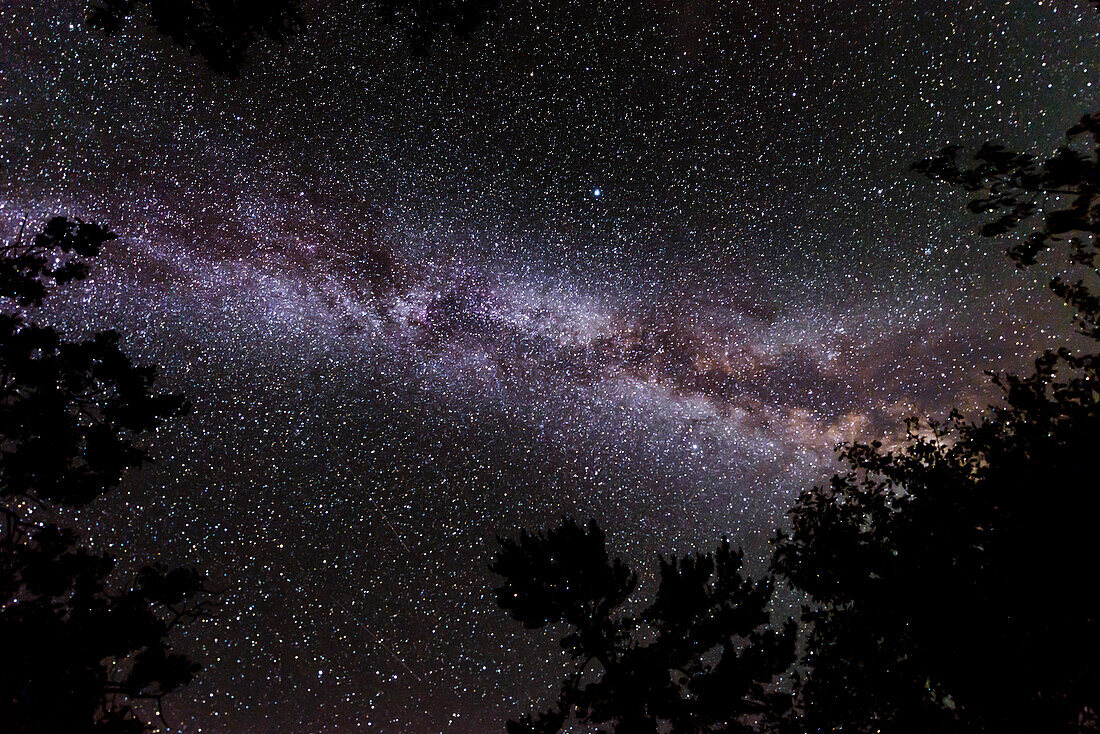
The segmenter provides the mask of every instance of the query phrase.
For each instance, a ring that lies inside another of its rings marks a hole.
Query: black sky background
[[[425,59],[410,56],[398,37],[349,1],[310,5],[306,31],[284,48],[261,48],[237,80],[218,77],[153,36],[133,29],[109,43],[84,31],[77,3],[0,1],[0,215],[8,232],[58,211],[110,224],[122,241],[86,287],[57,297],[50,313],[74,332],[117,326],[135,355],[164,365],[164,384],[188,393],[195,413],[157,438],[157,464],[81,517],[98,546],[200,566],[228,585],[219,616],[196,629],[195,651],[207,666],[200,680],[169,705],[168,718],[184,732],[491,732],[549,690],[560,658],[546,636],[515,629],[492,605],[486,564],[495,534],[547,524],[563,512],[601,520],[617,550],[654,571],[656,552],[684,552],[728,533],[759,562],[788,502],[830,470],[831,446],[846,437],[894,437],[904,416],[980,406],[992,397],[983,369],[1016,368],[1070,336],[1063,313],[1041,286],[1051,270],[1019,273],[994,246],[979,240],[958,199],[908,175],[907,166],[949,142],[1052,148],[1077,116],[1100,106],[1096,18],[1074,1],[505,3],[498,18],[465,43],[444,38]]]

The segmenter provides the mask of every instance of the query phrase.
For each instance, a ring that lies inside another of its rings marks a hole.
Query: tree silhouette
[[[1077,732],[1095,729],[1100,696],[1100,621],[1089,591],[1099,570],[1094,537],[1100,502],[1095,454],[1100,435],[1100,355],[1062,350],[1041,355],[1030,376],[994,375],[1004,400],[971,423],[955,412],[945,423],[910,421],[907,439],[899,447],[853,443],[839,453],[849,470],[801,496],[790,512],[790,530],[777,533],[773,570],[816,602],[803,617],[811,625],[806,660],[809,670],[798,693],[804,728],[809,731],[888,732]],[[963,165],[954,147],[914,166],[919,172],[971,193],[970,210],[991,216],[981,231],[987,238],[1021,232],[1008,254],[1023,268],[1055,245],[1066,244],[1071,260],[1087,272],[1072,284],[1057,278],[1050,286],[1071,305],[1079,331],[1094,342],[1100,337],[1100,302],[1096,290],[1100,167],[1100,117],[1087,116],[1068,133],[1078,148],[1064,148],[1044,161],[988,143]]]
[[[301,0],[94,0],[87,8],[86,22],[89,27],[109,35],[117,33],[126,23],[135,19],[149,26],[191,54],[200,57],[215,72],[232,76],[238,74],[253,46],[265,40],[283,43],[300,30],[306,20]],[[402,32],[414,54],[425,54],[435,38],[448,31],[465,40],[490,17],[498,4],[498,0],[374,0],[363,7]]]
[[[8,527],[0,551],[0,591],[8,601],[0,607],[0,633],[5,641],[5,663],[0,672],[0,714],[6,731],[23,733],[84,732],[153,732],[152,718],[163,716],[163,697],[191,680],[200,667],[185,655],[173,651],[168,639],[177,624],[198,618],[208,606],[202,576],[192,569],[146,566],[124,587],[112,575],[114,560],[80,547],[75,533],[48,523],[36,528]],[[137,701],[150,701],[152,712],[137,710]]]
[[[915,164],[913,169],[931,179],[954,185],[973,195],[968,205],[970,212],[990,215],[981,230],[982,236],[993,237],[1010,233],[1039,220],[1039,224],[1007,251],[1020,268],[1033,265],[1040,254],[1061,243],[1068,245],[1071,261],[1086,268],[1093,275],[1100,275],[1100,165],[1097,153],[1100,148],[1100,114],[1084,115],[1067,133],[1070,144],[1059,149],[1049,158],[1041,160],[1030,154],[1011,151],[999,144],[987,143],[978,150],[968,164],[960,164],[958,146],[948,146],[936,156]],[[1075,308],[1077,327],[1087,336],[1100,340],[1100,302],[1092,288],[1083,279],[1071,283],[1056,277],[1051,283],[1051,289]]]
[[[185,400],[178,396],[153,392],[156,370],[135,365],[119,347],[119,335],[111,330],[80,341],[69,341],[51,327],[28,322],[17,308],[0,313],[0,458],[0,500],[22,497],[79,507],[116,486],[127,468],[141,464],[147,456],[135,443],[136,438],[186,410]],[[28,245],[18,241],[0,248],[0,297],[20,306],[38,306],[52,287],[87,277],[88,263],[116,235],[96,225],[54,217]]]
[[[282,44],[300,27],[302,20],[300,0],[97,0],[87,7],[86,20],[89,27],[113,35],[128,21],[136,17],[190,53],[203,59],[213,71],[234,76],[238,73],[252,47],[265,38]]]
[[[150,716],[135,702],[149,700],[153,718],[162,714],[161,697],[191,680],[199,666],[173,650],[168,636],[179,624],[199,617],[209,604],[202,575],[193,570],[146,566],[127,584],[114,577],[115,560],[80,547],[75,532],[48,521],[28,519],[28,509],[41,509],[47,518],[54,507],[79,507],[117,487],[125,471],[148,461],[139,440],[168,419],[182,414],[187,406],[181,397],[154,391],[155,369],[134,365],[119,346],[119,334],[105,331],[84,340],[68,340],[54,328],[27,321],[26,310],[38,306],[54,287],[87,277],[89,261],[116,235],[96,225],[54,217],[29,244],[17,241],[0,247],[0,431],[0,600],[0,633],[5,641],[5,664],[0,671],[0,718],[7,732],[151,732]]]
[[[741,575],[742,555],[723,540],[715,552],[660,560],[659,584],[653,602],[635,618],[622,610],[637,587],[637,576],[618,559],[608,557],[603,531],[593,521],[584,527],[568,519],[546,533],[521,532],[517,539],[499,539],[500,548],[489,568],[505,580],[495,591],[498,605],[530,630],[561,624],[569,631],[559,643],[575,664],[563,683],[556,702],[549,710],[507,723],[510,734],[547,734],[563,730],[571,718],[615,734],[726,732],[755,732],[766,722],[780,720],[790,700],[777,683],[793,662],[795,627],[790,620],[779,633],[768,628],[772,582],[748,580]]]

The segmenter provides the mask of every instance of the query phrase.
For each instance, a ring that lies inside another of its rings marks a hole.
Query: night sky
[[[686,552],[727,534],[761,564],[773,529],[794,497],[829,473],[838,440],[897,436],[904,416],[980,406],[993,396],[983,369],[1018,368],[1070,335],[1065,315],[1042,286],[1050,270],[1015,271],[1000,247],[977,237],[958,196],[909,175],[908,166],[945,145],[999,138],[1016,147],[1051,149],[1080,114],[1100,108],[1100,20],[1072,0],[835,0],[505,2],[498,17],[466,43],[445,37],[422,59],[351,0],[310,5],[307,29],[284,47],[260,47],[237,79],[222,78],[139,28],[108,42],[84,30],[79,2],[0,0],[0,220],[6,234],[58,212],[109,224],[122,238],[86,284],[55,295],[49,311],[71,334],[114,326],[135,358],[163,365],[163,385],[188,394],[196,409],[154,439],[155,464],[78,517],[94,544],[127,557],[197,565],[226,587],[216,617],[192,628],[191,649],[206,666],[198,681],[168,703],[167,717],[181,732],[492,732],[556,687],[562,655],[548,634],[525,632],[494,607],[487,564],[496,534],[548,525],[563,513],[601,521],[615,551],[654,572],[656,552]]]

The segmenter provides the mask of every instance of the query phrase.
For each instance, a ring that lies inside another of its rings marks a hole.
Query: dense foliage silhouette
[[[234,76],[238,73],[252,47],[264,39],[283,43],[301,27],[302,17],[299,0],[97,0],[88,6],[86,21],[91,28],[113,35],[127,22],[136,19],[146,24],[188,52],[201,58],[213,71]]]
[[[98,225],[57,217],[27,244],[20,237],[0,249],[0,516],[0,636],[5,640],[4,664],[0,669],[0,721],[5,732],[147,732],[162,710],[162,697],[191,680],[199,666],[188,657],[173,650],[169,636],[178,625],[200,617],[210,602],[202,575],[193,570],[145,566],[128,582],[116,577],[112,557],[81,547],[76,532],[55,522],[55,508],[82,506],[116,487],[126,471],[149,460],[140,439],[187,409],[183,398],[155,390],[155,369],[135,365],[121,349],[117,332],[102,332],[82,340],[71,340],[51,327],[30,321],[27,314],[58,286],[87,277],[90,262],[115,235]]]
[[[1100,440],[1100,357],[1094,350],[1100,335],[1100,242],[1100,117],[1090,114],[1068,132],[1072,144],[1043,160],[988,143],[964,163],[954,147],[914,166],[921,173],[970,193],[970,211],[989,215],[981,233],[988,237],[1019,234],[1008,255],[1023,268],[1044,252],[1063,244],[1082,276],[1072,282],[1056,277],[1050,287],[1072,307],[1076,325],[1093,349],[1048,351],[1038,358],[1030,376],[995,375],[1004,400],[972,423],[955,412],[945,423],[911,421],[907,439],[898,447],[853,443],[840,451],[849,470],[801,496],[791,511],[791,529],[777,534],[773,569],[814,601],[803,617],[810,625],[806,662],[810,670],[798,694],[805,728],[811,731],[894,732],[1076,732],[1095,729],[1100,702],[1100,620],[1089,587],[1098,570],[1094,534],[1100,508],[1095,451]]]
[[[498,605],[531,630],[553,625],[567,631],[559,643],[574,663],[573,671],[564,680],[555,703],[549,710],[508,722],[509,734],[545,734],[561,731],[573,720],[619,734],[753,731],[761,721],[780,720],[791,698],[778,683],[794,659],[795,627],[790,621],[778,631],[768,628],[772,581],[753,581],[742,576],[742,554],[724,540],[714,552],[660,560],[659,582],[653,602],[634,617],[622,609],[637,588],[637,577],[620,559],[608,557],[604,533],[594,521],[583,527],[568,519],[545,533],[522,532],[516,539],[503,538],[490,569],[505,579],[495,593]]]
[[[307,19],[302,0],[94,0],[86,9],[87,26],[109,35],[116,34],[125,23],[136,20],[147,25],[189,53],[199,57],[215,72],[228,75],[239,73],[253,47],[264,40],[284,43],[302,28]],[[425,54],[436,37],[449,32],[465,40],[493,14],[499,0],[372,0],[364,3],[364,8],[388,24],[399,29],[407,40],[413,53]],[[323,4],[313,10],[319,12]]]

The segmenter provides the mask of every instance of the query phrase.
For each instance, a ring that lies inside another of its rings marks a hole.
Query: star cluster
[[[951,141],[973,146],[988,138],[1049,150],[1077,115],[1100,107],[1098,25],[1084,4],[1065,0],[790,2],[700,0],[503,3],[498,17],[467,42],[443,38],[421,59],[352,0],[311,4],[306,31],[284,47],[260,48],[238,79],[220,78],[139,28],[108,42],[86,32],[74,2],[0,3],[0,217],[7,232],[57,211],[109,224],[122,239],[85,287],[55,296],[49,313],[71,332],[118,327],[135,357],[162,365],[163,383],[193,400],[193,414],[155,439],[156,464],[80,517],[94,543],[127,556],[198,565],[225,587],[218,615],[193,629],[193,648],[206,667],[199,681],[169,704],[167,717],[180,732],[488,732],[550,690],[560,658],[546,638],[517,629],[493,606],[486,566],[496,534],[547,524],[563,513],[599,519],[621,554],[652,569],[655,552],[685,551],[729,534],[763,564],[769,536],[793,496],[828,474],[834,444],[853,437],[891,439],[906,416],[980,407],[993,396],[982,370],[1021,367],[1040,349],[1068,339],[1064,315],[1042,287],[1046,273],[1016,273],[998,248],[978,239],[958,200],[909,176],[908,165]]]

